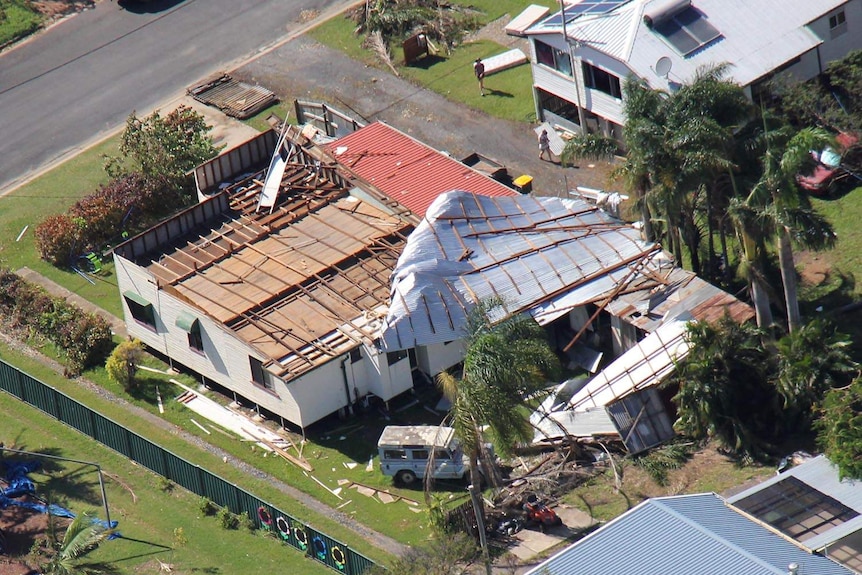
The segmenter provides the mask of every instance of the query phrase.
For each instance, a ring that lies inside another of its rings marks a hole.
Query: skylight
[[[681,54],[685,56],[720,37],[721,33],[707,21],[699,11],[692,6],[688,6],[683,10],[655,23],[654,30],[661,35]]]
[[[605,14],[628,2],[630,0],[583,0],[575,4],[567,4],[564,11],[566,16],[566,23],[569,23],[582,16],[587,15],[600,15]],[[562,25],[562,11],[551,16],[542,23],[548,26]]]

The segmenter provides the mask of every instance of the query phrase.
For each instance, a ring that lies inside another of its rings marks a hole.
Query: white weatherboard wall
[[[849,52],[859,48],[860,41],[859,36],[862,32],[862,2],[849,1],[840,8],[829,13],[809,24],[809,28],[820,38],[825,41],[818,49],[824,71],[828,62],[841,59]],[[829,26],[830,17],[844,10],[846,21],[846,30],[843,34],[837,35],[833,38]]]
[[[120,294],[126,291],[133,291],[152,304],[155,310],[156,330],[142,324],[131,316],[127,304],[123,298],[124,314],[129,334],[154,349],[207,378],[297,425],[304,427],[348,405],[339,359],[331,361],[308,373],[287,383],[274,377],[274,390],[268,390],[253,382],[249,360],[250,355],[266,363],[267,358],[239,339],[230,331],[192,306],[156,287],[155,278],[145,269],[115,254],[115,261]],[[204,353],[200,353],[188,347],[188,333],[175,325],[180,312],[191,314],[200,322]]]
[[[416,352],[418,367],[425,373],[433,377],[439,373],[461,362],[464,357],[465,349],[463,340],[453,341],[454,342],[434,344],[426,346],[417,346]]]

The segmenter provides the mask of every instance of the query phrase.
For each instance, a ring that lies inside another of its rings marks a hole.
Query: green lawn
[[[224,573],[265,574],[283,570],[304,575],[323,575],[331,570],[301,556],[299,552],[257,532],[223,529],[216,518],[203,516],[198,507],[198,497],[178,487],[170,488],[154,474],[137,465],[133,465],[122,456],[0,391],[0,412],[4,413],[0,431],[0,440],[18,449],[97,463],[107,475],[105,481],[111,519],[119,522],[118,529],[123,538],[106,542],[92,554],[92,559],[113,562],[125,573],[159,573],[158,560],[173,565],[173,573]],[[52,462],[42,471],[31,474],[39,495],[78,513],[89,512],[105,519],[97,476],[92,467],[78,464]],[[181,528],[182,538],[175,535]]]
[[[37,30],[42,23],[43,17],[28,5],[30,3],[19,0],[0,0],[0,36],[0,47],[25,37]]]
[[[862,227],[858,226],[862,218],[862,185],[839,197],[831,199],[823,199],[813,198],[814,207],[821,213],[826,216],[833,225],[838,235],[838,241],[834,249],[823,253],[819,256],[832,265],[834,271],[838,273],[851,274],[856,277],[855,294],[862,294],[862,286],[859,282],[862,278]]]
[[[485,82],[488,96],[481,98],[472,65],[476,58],[485,58],[507,50],[504,46],[485,40],[460,44],[449,56],[441,49],[437,55],[426,58],[408,67],[403,65],[403,53],[399,45],[392,48],[392,61],[399,73],[410,81],[439,93],[452,100],[480,109],[493,116],[514,121],[530,122],[536,120],[531,88],[532,80],[529,65],[524,65],[487,77]],[[343,15],[338,15],[308,33],[322,44],[341,51],[362,64],[388,70],[372,53],[361,46],[362,38],[354,34],[355,24]],[[514,0],[493,1],[481,0],[469,4],[481,12],[479,19],[482,24],[495,20],[506,14],[515,16],[527,6],[523,2]],[[554,10],[558,4],[544,1],[536,2]]]

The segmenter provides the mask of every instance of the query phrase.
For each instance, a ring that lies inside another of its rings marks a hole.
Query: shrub
[[[69,215],[61,214],[49,217],[38,225],[35,231],[36,245],[41,258],[56,266],[66,267],[79,251],[84,240],[84,222]]]
[[[36,334],[56,344],[68,358],[67,374],[76,375],[84,369],[102,363],[113,345],[110,326],[105,319],[94,314],[89,314],[60,298],[50,296],[44,289],[28,282],[6,269],[0,269],[0,316],[7,327],[17,330],[28,330],[28,335]]]
[[[198,505],[199,509],[204,516],[211,516],[217,513],[218,508],[214,502],[207,497],[203,496],[199,498]]]
[[[217,513],[217,517],[222,527],[222,528],[232,530],[238,528],[240,523],[239,516],[233,513],[226,507],[221,507]]]
[[[135,386],[135,376],[138,369],[138,365],[141,361],[143,357],[143,349],[140,341],[133,339],[121,343],[114,349],[107,361],[105,366],[109,377],[114,381],[120,384],[127,392],[132,390]]]

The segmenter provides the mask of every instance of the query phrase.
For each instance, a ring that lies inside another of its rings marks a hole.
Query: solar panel
[[[721,33],[706,20],[700,12],[693,8],[689,7],[656,26],[654,30],[661,35],[681,54],[685,56],[720,37]]]
[[[571,5],[566,8],[567,16],[571,15],[573,19],[586,14],[604,14],[611,11],[619,6],[628,2],[630,0],[583,0],[575,4]]]

